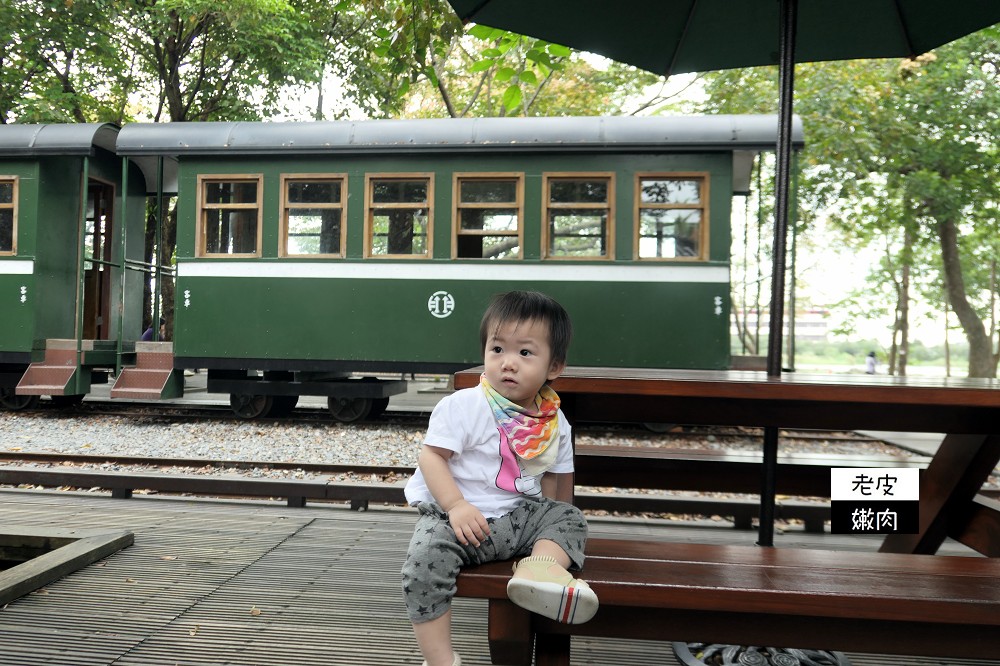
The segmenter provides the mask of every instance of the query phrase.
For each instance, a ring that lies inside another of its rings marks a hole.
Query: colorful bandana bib
[[[546,385],[541,388],[534,401],[534,409],[525,408],[507,399],[493,388],[482,374],[481,385],[491,408],[503,441],[505,441],[515,455],[521,468],[525,473],[533,476],[543,473],[555,462],[559,447],[558,428],[558,412],[560,400],[556,392]]]

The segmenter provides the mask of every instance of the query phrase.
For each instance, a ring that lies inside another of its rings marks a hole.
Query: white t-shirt
[[[479,509],[487,519],[508,514],[523,502],[525,496],[540,495],[541,474],[534,476],[522,475],[513,452],[501,450],[500,437],[492,411],[481,388],[479,386],[458,391],[440,401],[432,412],[424,444],[452,450],[449,466],[456,483],[464,498]],[[559,446],[555,462],[547,471],[555,473],[569,473],[574,470],[570,426],[560,409],[558,430]],[[419,468],[405,486],[405,495],[408,503],[414,505],[424,501],[434,501]]]

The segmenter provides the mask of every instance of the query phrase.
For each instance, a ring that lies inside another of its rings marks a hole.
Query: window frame
[[[348,177],[346,173],[292,173],[280,175],[280,195],[281,215],[279,225],[279,257],[286,258],[305,258],[309,259],[322,258],[344,258],[346,254],[347,228]],[[289,211],[293,208],[313,208],[340,209],[340,249],[339,253],[292,254],[288,252],[288,231]],[[288,184],[297,181],[340,181],[340,203],[315,203],[307,205],[290,205],[288,198]]]
[[[454,172],[453,178],[452,259],[488,261],[494,260],[481,257],[459,257],[458,252],[459,236],[503,236],[516,237],[521,255],[516,259],[498,261],[524,261],[524,172]],[[514,204],[472,203],[461,203],[461,186],[463,182],[474,181],[498,181],[501,180],[516,180],[516,191]],[[479,230],[464,230],[461,226],[461,213],[463,209],[509,208],[517,213],[517,228],[516,232]]]
[[[700,262],[707,261],[709,257],[710,197],[710,172],[705,171],[693,172],[636,172],[634,177],[633,248],[633,260],[647,262]],[[698,254],[694,256],[668,257],[640,257],[641,225],[641,215],[644,210],[689,210],[697,209],[701,211],[701,219],[698,237]],[[641,200],[641,184],[644,179],[677,180],[699,180],[701,184],[701,197],[698,205],[686,204],[643,204]]]
[[[363,258],[368,259],[389,259],[428,260],[433,258],[434,182],[434,172],[384,172],[380,173],[365,173],[365,196],[364,247]],[[426,208],[427,212],[426,235],[426,245],[425,252],[420,254],[374,254],[372,242],[374,235],[374,213],[375,209],[416,210]],[[427,185],[427,200],[421,205],[410,203],[373,203],[374,181],[396,181],[404,181],[425,180]]]
[[[197,233],[195,257],[200,258],[261,258],[262,252],[264,185],[263,173],[249,174],[214,174],[204,173],[197,176],[198,207],[197,214]],[[221,209],[255,210],[257,214],[256,243],[254,253],[207,253],[207,234],[206,211]],[[253,204],[238,203],[216,204],[207,204],[206,199],[206,184],[213,182],[255,182],[257,186],[257,201]]]
[[[11,246],[11,250],[0,250],[0,256],[14,256],[17,254],[18,222],[19,182],[19,176],[13,175],[6,175],[0,174],[0,182],[10,182],[12,185],[12,195],[11,204],[6,204],[0,203],[0,209],[12,211]]]
[[[550,172],[542,174],[542,189],[541,238],[542,246],[541,256],[543,260],[564,261],[615,261],[615,253],[616,171],[592,171],[590,172]],[[551,232],[549,220],[549,210],[561,208],[607,210],[607,221],[605,233],[605,254],[600,256],[559,256],[551,254],[550,240]],[[606,180],[608,184],[608,201],[604,204],[582,203],[567,203],[551,204],[550,182],[561,180]]]

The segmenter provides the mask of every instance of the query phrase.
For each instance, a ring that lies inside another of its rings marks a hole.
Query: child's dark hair
[[[569,315],[559,303],[545,294],[527,291],[511,291],[494,297],[483,316],[480,329],[481,349],[485,349],[488,338],[505,323],[515,321],[519,322],[536,321],[549,325],[549,342],[553,362],[565,363],[569,345],[572,335],[572,327]]]

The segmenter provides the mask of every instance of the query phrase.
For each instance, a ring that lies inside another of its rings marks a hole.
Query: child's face
[[[548,326],[543,322],[532,320],[528,321],[513,321],[500,324],[487,340],[484,356],[486,378],[492,387],[509,400],[523,407],[531,407],[539,390],[546,382],[556,378],[564,368],[564,364],[552,360],[548,334]]]

